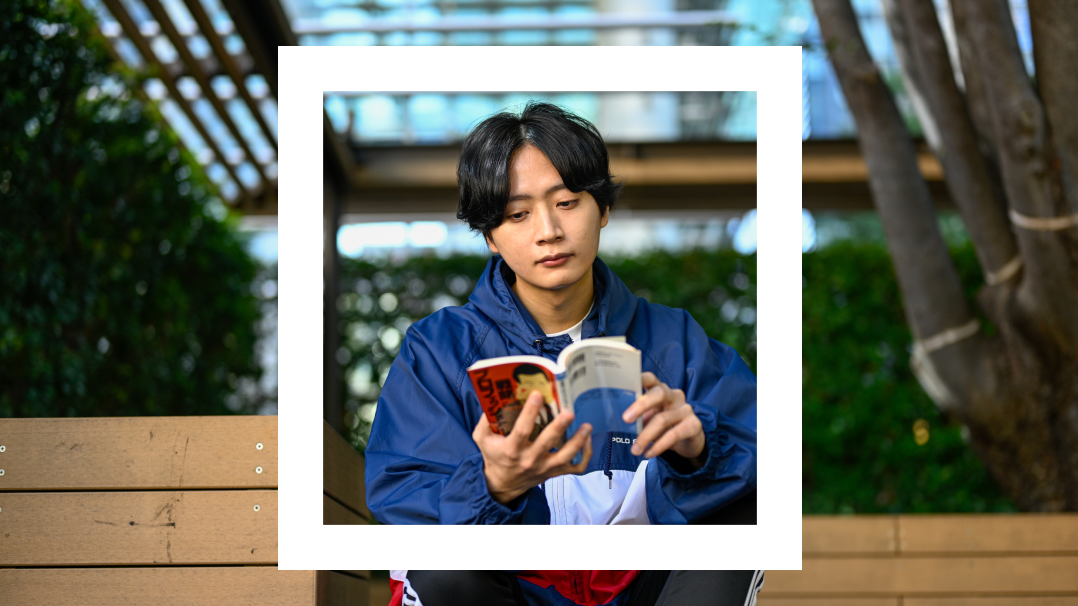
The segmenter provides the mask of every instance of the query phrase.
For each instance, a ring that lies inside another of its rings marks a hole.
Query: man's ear
[[[486,242],[489,248],[493,254],[498,254],[498,250],[492,239],[489,234],[486,234],[485,237]]]
[[[600,227],[603,228],[607,226],[609,220],[610,210],[608,205],[604,210],[601,218],[601,222]]]

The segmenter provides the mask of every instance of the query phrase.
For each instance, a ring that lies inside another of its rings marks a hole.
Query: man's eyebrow
[[[544,197],[552,194],[558,191],[569,189],[562,183],[558,183],[547,189],[543,194]],[[516,194],[508,198],[507,203],[509,203],[520,200],[532,199],[532,196],[528,194]]]

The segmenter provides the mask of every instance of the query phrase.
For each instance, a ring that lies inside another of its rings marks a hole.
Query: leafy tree
[[[218,414],[251,409],[236,390],[257,380],[260,372],[254,357],[258,301],[250,288],[258,270],[195,161],[186,153],[151,104],[137,96],[141,81],[110,59],[103,38],[92,35],[94,22],[74,0],[0,1],[0,313],[0,416]]]
[[[1028,76],[1006,0],[950,0],[959,60],[953,66],[932,0],[885,1],[887,17],[903,68],[906,88],[915,99],[922,127],[944,169],[947,186],[968,228],[984,281],[975,298],[985,320],[978,319],[938,229],[932,198],[918,168],[913,145],[894,101],[867,52],[848,0],[813,0],[821,30],[857,128],[873,194],[890,250],[908,323],[916,339],[910,363],[919,381],[943,413],[966,428],[972,445],[998,483],[1021,509],[1031,511],[1078,510],[1078,295],[1078,114],[1072,110],[1078,89],[1073,67],[1078,61],[1078,4],[1064,0],[1029,0],[1036,81]]]

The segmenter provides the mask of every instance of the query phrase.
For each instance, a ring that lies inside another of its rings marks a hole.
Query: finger
[[[580,474],[585,472],[589,464],[592,457],[593,449],[589,430],[589,438],[585,441],[584,450],[579,464],[571,467],[569,473]]]
[[[642,372],[642,383],[645,390],[650,388],[653,386],[661,383],[655,374],[651,372]]]
[[[664,384],[660,383],[651,387],[624,412],[622,418],[627,423],[633,422],[648,410],[661,408],[668,399],[669,388]]]
[[[679,442],[693,437],[701,430],[689,419],[685,419],[664,433],[645,453],[645,458],[652,458],[659,455],[675,446]]]
[[[580,474],[585,472],[592,457],[593,450],[591,436],[591,429],[589,425],[587,435],[583,436],[583,443],[582,448],[566,448],[564,455],[560,450],[558,455],[563,463],[557,467],[552,469],[551,477],[556,475],[575,474]],[[581,461],[577,464],[572,466],[571,462],[575,455],[582,450]],[[574,436],[574,440],[578,437],[579,436]]]
[[[482,414],[472,433],[473,440],[478,444],[482,441],[484,441],[492,435],[496,435],[490,426],[490,422],[485,414]]]
[[[591,442],[591,436],[592,426],[588,423],[584,423],[577,431],[572,438],[565,443],[556,453],[549,458],[550,465],[549,470],[560,472],[554,475],[561,475],[566,472],[566,466],[570,465],[572,460],[578,452],[588,448]],[[585,458],[590,459],[590,454]]]
[[[631,451],[635,456],[644,452],[648,445],[658,440],[672,427],[679,423],[691,413],[691,407],[681,406],[658,413],[651,418],[638,437],[636,443],[632,446]]]
[[[543,399],[542,395],[539,391],[534,391],[528,396],[520,414],[515,421],[512,431],[510,433],[509,438],[513,445],[519,449],[529,442],[529,438],[533,430]]]
[[[558,447],[560,442],[562,441],[569,426],[575,418],[572,412],[567,410],[562,410],[543,430],[539,435],[531,448],[542,453],[548,452],[552,449]]]

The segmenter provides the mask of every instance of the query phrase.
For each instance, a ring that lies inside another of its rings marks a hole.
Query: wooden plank
[[[370,601],[372,606],[385,606],[389,604],[392,596],[388,578],[379,578],[371,581]]]
[[[316,571],[316,606],[370,606],[370,589],[368,581],[334,571]]]
[[[931,594],[976,596],[1004,593],[1023,594],[1078,593],[1078,556],[1029,556],[1025,557],[943,558],[918,557],[830,558],[804,558],[802,571],[768,571],[765,583],[769,597],[805,597]]]
[[[768,581],[764,580],[763,587],[756,601],[759,606],[903,606],[901,597],[773,597],[768,594]],[[771,576],[772,570],[769,570],[767,575]]]
[[[847,517],[825,516],[807,516],[802,517],[802,549],[805,557],[812,557],[818,554],[827,555],[843,553],[854,554],[863,554],[892,555],[896,552],[895,535],[896,529],[894,516],[853,516]]]
[[[989,597],[985,596],[977,597],[906,597],[902,602],[902,606],[1056,606],[1078,606],[1078,595],[1049,595],[1039,596],[1011,596]]]
[[[359,516],[339,503],[330,496],[323,494],[323,525],[366,525],[369,523],[367,519]]]
[[[356,512],[365,516],[370,516],[365,501],[364,472],[364,459],[324,420],[323,425],[323,467],[324,477],[323,482],[324,492]]]
[[[172,568],[32,569],[0,568],[0,593],[5,604],[18,604],[22,606],[54,606],[58,604],[78,604],[82,606],[161,606],[165,604],[182,604],[186,606],[288,606],[315,605],[315,574],[311,571],[280,571],[275,567],[209,567],[187,568]]]
[[[0,478],[0,491],[27,490],[186,488],[275,488],[277,484],[277,416],[207,416],[195,417],[0,419],[0,444],[5,447],[0,456],[0,467],[6,472]]]
[[[0,493],[0,565],[21,566],[195,564],[277,564],[277,492],[272,490],[244,490],[240,491],[200,491],[98,492]]]
[[[1037,553],[1078,554],[1078,514],[995,514],[989,515],[905,515],[899,517],[900,550],[906,553]]]

